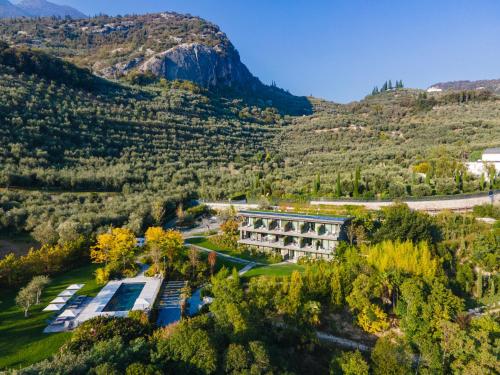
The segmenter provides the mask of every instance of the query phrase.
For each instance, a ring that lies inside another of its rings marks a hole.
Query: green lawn
[[[229,259],[225,258],[221,256],[218,256],[216,260],[215,272],[218,272],[222,267],[226,267],[227,269],[231,270],[235,268],[238,270],[242,269],[245,265],[240,263],[234,262]],[[201,258],[202,261],[205,262],[207,261],[208,253],[200,250]]]
[[[270,264],[269,260],[267,259],[265,255],[258,256],[254,256],[250,254],[242,253],[232,249],[226,247],[220,246],[212,242],[209,238],[205,237],[199,237],[195,238],[191,238],[186,240],[187,243],[195,245],[226,254],[232,256],[247,260],[261,263],[266,264]]]
[[[302,272],[304,271],[304,266],[299,265],[289,263],[291,264],[280,264],[264,266],[258,266],[253,268],[244,274],[242,277],[248,279],[253,277],[262,276],[275,276],[279,277],[291,275],[293,271],[297,271]]]
[[[41,303],[30,310],[30,316],[25,319],[21,309],[16,306],[14,301],[17,290],[0,290],[0,370],[7,368],[16,368],[23,367],[47,358],[61,347],[70,337],[72,333],[43,334],[43,330],[47,324],[46,320],[50,318],[53,312],[41,312],[54,297],[72,283],[84,283],[85,287],[77,293],[83,295],[95,296],[100,289],[94,279],[94,272],[97,267],[96,265],[89,265],[52,278],[51,282],[42,295]]]

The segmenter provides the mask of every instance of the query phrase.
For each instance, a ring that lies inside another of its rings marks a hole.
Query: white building
[[[427,92],[442,92],[442,89],[438,87],[429,87],[427,90]]]
[[[467,167],[469,172],[474,175],[479,176],[483,173],[487,179],[488,177],[488,166],[494,166],[497,174],[500,174],[500,147],[496,148],[491,148],[487,149],[483,152],[481,160],[475,162],[471,162],[467,163]]]

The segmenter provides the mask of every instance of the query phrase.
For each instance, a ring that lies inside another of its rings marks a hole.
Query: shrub
[[[90,349],[96,342],[105,341],[115,337],[120,337],[124,343],[129,343],[132,339],[143,336],[149,333],[151,328],[149,324],[145,324],[137,319],[128,318],[117,318],[100,316],[91,319],[83,323],[74,331],[70,341],[65,345],[64,349],[75,353]]]

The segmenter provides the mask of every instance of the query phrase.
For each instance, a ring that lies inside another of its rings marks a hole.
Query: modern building
[[[332,257],[339,241],[347,240],[346,225],[350,218],[323,216],[319,216],[261,211],[240,211],[239,214],[243,220],[239,228],[240,232],[240,244],[256,247],[263,250],[270,251],[280,254],[286,259],[297,259],[301,257],[323,258],[328,259]]]
[[[488,166],[493,166],[498,174],[500,173],[500,147],[495,148],[488,148],[483,152],[481,160],[475,162],[471,162],[467,163],[467,167],[469,172],[474,175],[479,176],[483,173],[487,179],[488,177],[489,179]]]

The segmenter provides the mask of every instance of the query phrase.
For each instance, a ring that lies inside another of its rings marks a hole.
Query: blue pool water
[[[116,291],[112,298],[111,298],[102,311],[127,311],[132,309],[136,300],[145,286],[145,283],[122,283]]]

